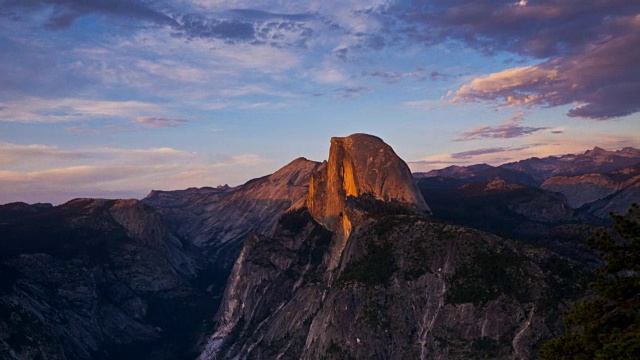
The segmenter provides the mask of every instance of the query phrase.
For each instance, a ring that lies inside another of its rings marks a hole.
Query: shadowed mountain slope
[[[60,206],[43,209],[38,207],[32,213],[3,222],[0,226],[0,281],[0,357],[22,359],[91,359],[110,358],[133,359],[142,358],[168,358],[189,352],[195,337],[201,309],[207,309],[211,304],[205,291],[193,285],[204,260],[191,246],[169,231],[158,211],[136,200],[77,199]]]
[[[206,188],[167,192],[153,191],[144,201],[128,200],[78,199],[56,207],[48,205],[16,203],[0,206],[0,358],[93,359],[156,359],[195,358],[194,346],[217,309],[229,272],[244,239],[250,233],[269,233],[280,215],[297,202],[303,204],[308,188],[308,178],[318,163],[299,158],[275,173],[234,188]]]

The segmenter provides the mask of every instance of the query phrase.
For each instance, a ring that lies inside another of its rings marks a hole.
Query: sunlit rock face
[[[228,187],[191,189],[176,191],[152,191],[142,202],[164,210],[167,218],[172,219],[173,230],[198,247],[214,247],[239,240],[249,233],[267,234],[271,231],[279,216],[289,208],[302,200],[308,192],[309,177],[318,167],[319,163],[299,157],[271,175],[251,180],[244,184],[233,188]]]
[[[337,244],[333,247],[330,268],[334,268],[354,225],[348,213],[345,201],[348,197],[372,196],[378,200],[403,204],[420,212],[428,212],[429,208],[421,194],[406,163],[396,155],[392,148],[377,137],[365,134],[354,134],[347,137],[332,137],[328,161],[311,176],[307,201],[307,206],[313,218],[335,234]]]
[[[465,227],[444,224],[425,214],[429,208],[417,191],[405,164],[379,138],[359,134],[332,140],[329,160],[312,175],[306,206],[295,207],[281,215],[272,235],[248,237],[235,263],[214,322],[216,326],[202,343],[200,359],[461,359],[480,358],[505,359],[534,359],[539,345],[559,332],[561,307],[580,293],[580,265],[545,251]],[[514,190],[510,184],[499,181],[489,185],[489,191]],[[551,276],[555,268],[566,269],[562,277]]]
[[[223,284],[229,273],[247,235],[252,233],[264,235],[270,234],[279,217],[288,209],[303,206],[308,192],[309,177],[319,167],[320,163],[301,158],[294,160],[271,175],[251,180],[244,184],[234,187],[207,187],[173,191],[152,191],[142,202],[161,209],[172,230],[182,238],[203,250],[209,261],[215,265],[215,271],[219,279],[216,283]]]

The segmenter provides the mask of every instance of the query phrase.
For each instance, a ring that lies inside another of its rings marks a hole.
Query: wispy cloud
[[[437,107],[443,106],[446,102],[439,100],[435,100],[425,99],[427,100],[423,100],[407,101],[403,102],[402,105],[409,108],[413,108],[427,110],[431,110]]]
[[[342,87],[335,90],[337,97],[342,98],[347,98],[358,97],[371,91],[369,88],[361,86],[357,86],[353,87]]]
[[[0,111],[0,121],[9,122],[48,123],[87,120],[98,118],[133,118],[145,113],[150,113],[162,111],[162,106],[156,104],[137,101],[113,101],[91,100],[74,98],[52,99],[30,97],[14,101],[0,104],[3,108]]]
[[[477,78],[472,81],[468,84],[463,86],[456,92],[454,101],[468,101],[502,99],[507,106],[522,105],[534,106],[545,100],[541,96],[540,92],[536,91],[536,87],[544,87],[559,81],[560,74],[557,69],[547,69],[537,66],[522,67],[507,69],[500,72]]]
[[[53,161],[67,164],[71,161],[117,161],[123,158],[127,158],[129,162],[138,163],[148,161],[152,162],[157,160],[170,158],[177,159],[186,159],[194,156],[196,154],[167,147],[143,149],[132,149],[105,147],[98,147],[74,149],[60,148],[62,147],[40,144],[30,144],[26,145],[9,143],[0,143],[0,149],[3,155],[0,162],[5,168],[10,168],[15,165],[23,168],[30,165],[43,166]]]
[[[240,155],[231,156],[224,160],[213,165],[217,167],[226,166],[242,165],[245,166],[253,166],[263,164],[267,161],[258,155],[252,154],[242,154]]]
[[[523,158],[523,151],[529,151],[538,147],[542,146],[542,144],[525,144],[525,145],[509,147],[491,147],[474,149],[465,151],[452,153],[435,155],[408,162],[413,171],[425,171],[437,168],[441,168],[453,165],[471,165],[481,163],[486,163],[494,165],[510,161],[517,158]]]
[[[219,95],[225,97],[241,97],[251,95],[264,95],[276,97],[291,98],[298,96],[293,93],[281,90],[277,90],[268,85],[264,84],[252,84],[250,85],[245,85],[233,88],[224,89],[220,90]]]
[[[548,60],[540,65],[509,69],[474,79],[471,83],[463,86],[456,92],[455,99],[459,101],[496,100],[507,106],[546,107],[565,105],[574,105],[568,113],[569,116],[604,120],[628,115],[640,111],[640,73],[628,67],[640,60],[640,22],[634,26],[635,34],[612,39],[606,42],[592,45],[581,54]]]
[[[398,83],[403,80],[408,80],[423,81],[427,80],[434,81],[441,81],[448,80],[455,77],[459,77],[461,75],[454,75],[439,71],[426,72],[423,68],[419,68],[414,71],[408,72],[382,71],[362,71],[361,75],[364,77],[380,78],[383,82],[390,84]]]
[[[620,117],[640,111],[640,76],[636,70],[640,54],[640,5],[635,2],[604,1],[576,2],[557,1],[537,2],[457,1],[433,0],[421,2],[372,0],[353,2],[326,1],[285,4],[279,1],[179,2],[128,0],[102,1],[98,0],[14,1],[4,0],[2,13],[7,18],[31,17],[57,29],[73,26],[77,19],[89,15],[97,15],[111,19],[110,25],[119,24],[134,35],[139,34],[157,52],[173,49],[177,42],[196,48],[199,60],[191,65],[171,58],[158,59],[158,53],[141,56],[137,49],[135,61],[131,62],[123,55],[114,63],[97,60],[93,67],[82,61],[73,62],[88,78],[93,74],[102,74],[103,81],[122,83],[163,96],[170,92],[168,87],[157,87],[156,76],[183,84],[222,84],[219,88],[206,92],[210,97],[247,69],[257,69],[272,82],[286,81],[283,72],[304,65],[297,75],[322,84],[336,84],[355,87],[347,81],[354,75],[353,70],[337,65],[357,59],[363,61],[372,49],[420,47],[443,43],[463,43],[490,55],[503,51],[542,60],[540,64],[509,69],[482,76],[459,88],[455,95],[457,101],[498,101],[507,106],[546,107],[572,105],[569,116],[599,119]],[[427,74],[420,70],[406,73],[384,69],[376,71],[357,69],[362,75],[393,83],[406,79],[449,80],[449,75],[437,70]],[[206,86],[191,90],[190,95],[202,93]],[[140,41],[135,41],[128,51],[140,48]]]
[[[522,120],[524,116],[524,112],[517,112],[515,115],[504,123],[497,126],[489,126],[487,125],[479,126],[469,131],[459,132],[460,138],[453,141],[466,141],[480,139],[507,139],[521,137],[533,134],[540,131],[551,130],[550,132],[556,134],[562,133],[562,130],[558,129],[554,130],[548,127],[536,127],[522,126]]]
[[[22,165],[36,161],[59,159],[71,160],[76,159],[86,159],[90,157],[90,154],[83,152],[76,152],[70,151],[54,146],[50,146],[38,144],[24,145],[5,143],[0,143],[0,152],[2,153],[2,157],[0,157],[0,166],[6,168],[10,166]]]
[[[454,153],[450,155],[452,159],[468,159],[483,155],[501,153],[517,151],[534,147],[540,144],[531,144],[518,147],[501,147],[483,148],[466,151]]]
[[[15,201],[48,201],[57,203],[69,200],[73,197],[94,197],[143,196],[152,189],[179,189],[194,186],[213,186],[225,182],[238,184],[258,175],[263,175],[270,161],[258,155],[248,154],[221,156],[213,161],[195,153],[169,148],[130,149],[105,147],[71,149],[39,144],[25,145],[2,143],[0,149],[3,155],[0,159],[0,186],[3,190],[0,194],[0,203]]]
[[[185,119],[169,118],[153,116],[142,116],[144,117],[139,117],[134,120],[134,123],[144,124],[147,127],[153,128],[168,127],[174,127],[186,124],[189,121]]]
[[[89,135],[97,135],[143,131],[155,129],[168,128],[183,126],[189,123],[190,120],[178,118],[169,118],[158,116],[140,116],[131,121],[112,123],[100,126],[79,125],[67,127],[66,130],[70,132]]]
[[[634,16],[640,11],[640,5],[634,2],[607,1],[571,2],[554,0],[543,2],[533,2],[521,3],[517,2],[464,0],[460,1],[431,0],[422,2],[398,2],[386,8],[383,13],[395,16],[396,26],[405,25],[403,32],[409,38],[429,44],[447,39],[458,39],[487,53],[494,53],[498,51],[507,51],[539,58],[545,58],[579,52],[608,34],[629,34],[629,29],[615,29],[610,26],[629,15]]]
[[[422,81],[432,77],[426,74],[424,70],[418,68],[418,70],[410,72],[403,73],[399,72],[371,71],[364,71],[360,74],[364,77],[369,77],[378,78],[385,82],[390,84],[399,82],[406,79],[412,79],[418,81]]]
[[[35,0],[15,1],[3,1],[4,13],[15,16],[37,14],[45,14],[45,27],[54,30],[68,28],[79,18],[92,14],[105,16],[117,20],[131,20],[138,21],[137,27],[154,26],[167,27],[171,29],[175,36],[190,39],[202,38],[209,39],[219,39],[230,43],[241,42],[265,43],[276,46],[304,46],[307,38],[313,35],[313,31],[300,20],[310,18],[309,14],[287,15],[254,10],[233,10],[228,8],[218,12],[197,12],[186,7],[189,3],[182,3],[180,8],[175,4],[159,1],[154,3],[138,0],[113,0],[109,1],[95,0],[76,1],[72,0],[39,1]],[[128,21],[127,26],[133,25]]]
[[[336,62],[329,58],[324,60],[321,65],[317,67],[310,72],[310,76],[315,82],[323,84],[342,84],[348,82],[349,76],[340,64]]]
[[[203,39],[196,39],[186,42],[182,39],[173,37],[171,33],[160,31],[142,31],[133,38],[110,42],[98,47],[77,49],[73,54],[84,60],[82,63],[73,63],[73,72],[98,83],[113,87],[123,87],[168,101],[167,106],[182,104],[187,100],[201,109],[212,103],[223,103],[225,98],[257,96],[274,97],[293,97],[298,95],[283,85],[290,84],[291,78],[287,75],[301,64],[302,55],[291,49],[255,44],[231,44]],[[224,106],[233,107],[233,103],[228,103]]]

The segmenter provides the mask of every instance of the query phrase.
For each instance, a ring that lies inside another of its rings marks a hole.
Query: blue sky
[[[142,197],[152,189],[166,190],[225,184],[236,185],[274,171],[300,155],[320,162],[328,155],[329,138],[363,131],[382,137],[415,171],[478,163],[498,164],[529,157],[578,152],[597,146],[612,149],[640,145],[640,2],[616,0],[521,0],[329,1],[83,0],[0,0],[0,203],[15,201],[60,203],[75,197]]]

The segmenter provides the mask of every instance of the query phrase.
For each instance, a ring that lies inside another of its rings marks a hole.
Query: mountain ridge
[[[303,359],[330,358],[440,358],[465,359],[480,353],[493,358],[533,358],[541,341],[560,332],[560,308],[584,293],[590,266],[598,261],[586,247],[585,237],[603,223],[601,217],[640,196],[636,165],[609,171],[557,177],[548,183],[570,183],[580,177],[601,176],[620,186],[615,193],[573,209],[567,195],[544,189],[532,174],[483,164],[449,169],[448,176],[413,177],[403,160],[379,138],[363,134],[332,139],[329,159],[322,163],[297,158],[274,173],[235,187],[208,187],[171,191],[154,190],[143,200],[75,199],[61,205],[16,203],[0,205],[0,357],[12,353],[22,359],[48,353],[51,359],[128,358],[156,359],[230,356]],[[614,152],[597,148],[561,161],[594,168],[589,159],[634,158],[639,150],[628,148]],[[531,160],[545,172],[554,160]],[[343,223],[332,219],[348,219],[350,231],[344,231]],[[463,225],[479,226],[487,233]]]
[[[497,180],[523,185],[560,194],[565,197],[566,205],[581,212],[607,220],[611,209],[617,212],[624,211],[634,202],[640,202],[640,196],[635,189],[640,175],[640,150],[629,147],[614,151],[605,150],[597,147],[579,154],[572,154],[542,158],[531,158],[496,166],[481,164],[464,167],[455,166],[414,174],[420,183],[427,184],[431,191],[459,188],[470,183],[487,183]],[[429,193],[423,193],[425,197],[429,198]]]
[[[534,358],[537,345],[560,330],[559,305],[582,292],[579,281],[554,280],[546,275],[556,266],[579,269],[580,265],[542,250],[465,227],[441,223],[403,203],[377,194],[361,194],[356,182],[363,163],[346,161],[339,141],[332,141],[328,164],[320,168],[319,183],[313,184],[317,172],[312,177],[307,205],[284,213],[271,236],[254,236],[245,243],[235,264],[216,318],[218,325],[203,345],[199,359],[249,358],[334,359],[356,358],[421,359],[437,358],[466,359],[479,352],[493,358]],[[326,215],[349,219],[349,232],[344,231],[340,222],[326,222]],[[324,203],[314,211],[316,196],[333,197],[336,204]],[[376,147],[368,147],[370,151],[360,154],[365,159],[375,158]]]

